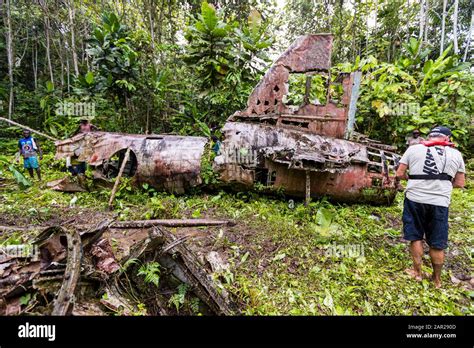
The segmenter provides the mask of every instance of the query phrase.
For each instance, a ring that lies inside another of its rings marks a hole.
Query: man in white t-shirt
[[[402,157],[396,174],[399,179],[408,180],[404,203],[403,217],[404,239],[410,241],[410,251],[413,261],[413,268],[406,271],[417,280],[423,279],[421,270],[423,251],[423,239],[425,238],[430,248],[429,253],[431,259],[433,270],[432,278],[436,287],[441,287],[441,272],[444,261],[444,251],[447,247],[448,233],[448,212],[453,187],[463,188],[465,181],[465,165],[461,154],[450,141],[451,132],[449,128],[440,126],[432,129],[428,136],[428,141],[423,141],[419,144],[410,146]],[[409,175],[406,174],[408,168]]]

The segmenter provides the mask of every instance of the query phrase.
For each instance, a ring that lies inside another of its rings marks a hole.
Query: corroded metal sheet
[[[397,191],[393,174],[399,155],[362,144],[341,139],[337,139],[292,129],[279,128],[269,125],[238,122],[227,122],[223,130],[225,139],[222,144],[220,155],[215,158],[214,169],[220,174],[223,181],[246,186],[251,186],[258,182],[266,186],[284,189],[285,193],[295,196],[305,196],[305,173],[309,170],[311,181],[311,193],[313,197],[329,196],[335,200],[351,202],[364,201],[385,203],[393,199]],[[232,154],[244,148],[246,156],[237,157]],[[247,160],[254,157],[255,161]]]
[[[326,100],[321,101],[321,105],[312,104],[306,97],[304,103],[295,109],[285,104],[285,98],[289,92],[288,87],[290,75],[296,73],[307,74],[310,80],[312,75],[320,73],[330,79],[330,69],[332,42],[333,38],[331,34],[319,34],[315,35],[305,35],[296,40],[275,62],[256,87],[250,96],[245,110],[236,112],[230,120],[267,119],[271,115],[278,126],[288,128],[303,128],[310,132],[340,138],[344,137],[346,128],[348,111],[346,107],[349,103],[354,80],[352,74],[341,74],[337,80],[342,87],[343,93],[338,101],[333,100],[329,92],[329,83],[326,95]],[[312,82],[308,81],[308,89]]]
[[[130,148],[136,159],[136,172],[134,177],[137,182],[149,183],[155,187],[179,193],[184,192],[186,188],[200,184],[201,159],[207,139],[200,137],[190,137],[167,135],[136,135],[100,132],[92,132],[79,134],[69,139],[56,142],[57,151],[56,159],[75,157],[80,161],[86,162],[93,166],[99,166],[119,152]]]
[[[320,34],[318,35],[309,35],[303,36],[298,39],[278,58],[253,91],[249,98],[247,109],[241,112],[237,112],[235,116],[249,116],[255,114],[282,113],[289,112],[288,108],[283,101],[284,96],[288,94],[288,81],[290,73],[301,73],[313,71],[329,71],[331,60],[332,35],[328,34]]]
[[[331,34],[304,35],[297,40],[276,60],[249,97],[246,109],[237,112],[228,119],[223,129],[224,137],[220,155],[215,158],[214,167],[224,182],[239,186],[251,186],[258,183],[271,188],[284,189],[285,193],[295,196],[312,197],[328,196],[334,200],[352,202],[390,203],[396,195],[397,185],[394,175],[399,158],[392,147],[366,139],[360,142],[347,139],[358,135],[352,130],[361,73],[344,73],[331,79],[330,66],[332,42]],[[302,105],[287,105],[290,76],[295,73],[306,74]],[[317,74],[321,75],[318,81],[325,81],[326,100],[310,101],[311,84]]]

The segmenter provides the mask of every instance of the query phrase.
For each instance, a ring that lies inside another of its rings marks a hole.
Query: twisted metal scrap
[[[74,294],[80,275],[81,267],[82,247],[79,233],[75,230],[71,230],[60,227],[58,228],[66,235],[67,239],[68,254],[65,273],[64,274],[64,280],[54,304],[53,308],[52,315],[63,316],[68,314],[72,303],[74,302]]]

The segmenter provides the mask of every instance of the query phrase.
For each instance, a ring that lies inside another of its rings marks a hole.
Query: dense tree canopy
[[[218,129],[229,115],[243,107],[250,92],[271,62],[293,39],[304,33],[332,32],[335,36],[333,62],[335,72],[362,69],[364,74],[357,123],[358,130],[388,143],[403,144],[405,136],[416,127],[425,132],[435,124],[450,124],[455,130],[455,138],[464,148],[468,148],[473,106],[473,76],[471,71],[473,18],[471,0],[432,1],[428,0],[310,1],[303,0],[269,1],[258,0],[246,1],[155,0],[109,1],[67,0],[0,0],[0,101],[2,115],[44,130],[54,136],[63,137],[70,135],[79,116],[94,116],[94,123],[109,131],[156,132],[209,135],[211,129]],[[67,110],[68,103],[92,105],[92,115],[85,115],[83,110]],[[400,113],[401,104],[416,106]]]

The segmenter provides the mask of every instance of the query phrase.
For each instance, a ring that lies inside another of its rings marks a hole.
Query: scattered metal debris
[[[83,228],[82,232],[75,229],[73,224],[66,227],[48,227],[37,236],[33,243],[35,251],[28,254],[0,254],[0,315],[20,314],[34,293],[36,301],[31,307],[44,314],[63,315],[82,313],[90,308],[94,313],[112,311],[121,314],[131,314],[138,311],[135,300],[151,290],[154,294],[151,307],[156,306],[156,314],[168,314],[172,312],[167,304],[176,284],[185,284],[190,293],[200,299],[205,314],[237,314],[237,308],[216,278],[213,269],[206,263],[204,256],[198,257],[184,242],[194,238],[201,238],[207,234],[195,232],[182,237],[168,231],[158,223],[166,224],[166,220],[115,222],[111,220],[104,220],[96,225]],[[137,276],[137,265],[157,261],[162,269],[159,287],[155,284],[147,284]],[[200,220],[193,224],[188,219],[183,226],[221,225],[229,223],[224,221]],[[176,225],[176,220],[171,220],[170,226]],[[99,293],[103,293],[102,298],[96,298]],[[214,259],[221,259],[218,254]]]
[[[52,181],[47,183],[47,187],[50,189],[57,191],[68,192],[84,192],[87,190],[86,189],[77,183],[73,181],[68,177],[64,177],[64,178]]]

